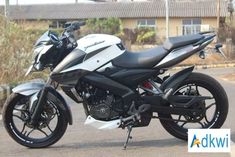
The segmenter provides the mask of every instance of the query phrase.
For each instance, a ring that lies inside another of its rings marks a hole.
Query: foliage
[[[131,41],[132,44],[136,42],[137,37],[137,33],[135,33],[135,31],[131,29],[125,28],[123,30],[123,37],[120,38],[124,38],[122,39],[127,40]]]
[[[4,16],[0,16],[0,33],[1,31],[0,38],[0,72],[1,70],[0,77],[0,84],[5,84],[3,83],[11,84],[15,84],[18,82],[24,81],[26,79],[30,79],[34,78],[38,76],[41,78],[42,74],[36,73],[27,78],[24,77],[26,71],[32,61],[32,53],[31,53],[33,46],[35,42],[46,30],[47,29],[28,29],[22,26],[23,25],[18,25],[17,23],[6,20]],[[60,32],[60,29],[59,31],[56,32]]]
[[[29,63],[28,57],[29,59],[30,57],[29,53],[27,53],[31,47],[27,41],[31,41],[32,37],[25,34],[22,30],[17,24],[7,21],[4,17],[0,16],[0,33],[1,31],[0,38],[0,72],[1,70],[0,78],[0,83],[6,83],[18,81],[19,77],[23,77],[22,69]]]
[[[142,28],[137,28],[133,30],[133,29],[124,28],[123,30],[118,36],[125,41],[131,41],[132,44],[155,44],[156,40],[156,33],[154,29],[152,28],[144,27],[140,27]]]
[[[231,21],[229,18],[226,18],[224,23],[220,23],[220,27],[218,31],[218,38],[219,42],[226,42],[227,37],[228,38],[231,38],[234,45],[235,43],[235,23],[233,22],[234,20]]]
[[[139,28],[135,30],[137,35],[137,39],[135,40],[139,43],[142,43],[147,44],[145,43],[151,44],[155,42],[155,39],[156,35],[155,30],[151,29],[153,28],[148,28],[144,27],[146,28]]]
[[[94,33],[99,33],[112,34],[116,34],[120,32],[121,28],[121,22],[119,18],[115,18],[111,17],[113,18],[101,19],[97,18],[93,19],[88,19],[86,22],[86,26],[87,30],[86,30],[85,34]]]

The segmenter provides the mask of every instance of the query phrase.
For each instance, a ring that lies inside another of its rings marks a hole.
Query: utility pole
[[[165,0],[165,4],[166,14],[166,38],[170,37],[169,36],[169,5],[168,0]]]
[[[233,0],[230,0],[229,4],[228,2],[228,9],[227,7],[229,14],[230,12],[230,25],[233,26],[234,26],[233,21],[233,15],[234,9],[233,4]]]
[[[4,11],[5,13],[5,17],[8,18],[9,16],[9,0],[5,0],[5,11]]]
[[[221,6],[220,8],[221,4],[221,0],[217,0],[217,29],[219,29],[220,23],[220,18]]]
[[[218,38],[220,25],[220,14],[221,10],[220,12],[220,7],[221,3],[220,5],[221,1],[222,0],[217,0],[217,26],[216,35],[217,33],[215,40],[217,42],[218,42]]]

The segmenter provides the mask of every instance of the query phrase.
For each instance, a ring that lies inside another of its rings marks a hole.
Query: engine
[[[100,89],[88,84],[89,83],[84,83],[82,88],[80,88],[84,90],[80,92],[84,100],[84,98],[85,98],[89,113],[93,118],[100,120],[110,120],[117,119],[123,112],[123,107],[122,103],[121,98],[118,98],[114,95],[108,91]]]

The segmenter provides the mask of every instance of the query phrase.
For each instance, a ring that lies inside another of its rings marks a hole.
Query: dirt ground
[[[228,81],[235,81],[235,70],[234,73],[232,73],[224,75],[221,76],[222,79]]]

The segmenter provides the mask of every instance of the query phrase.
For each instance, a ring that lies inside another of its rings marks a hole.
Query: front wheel
[[[196,117],[192,117],[180,115],[175,115],[160,113],[158,113],[162,126],[172,135],[180,139],[187,140],[187,135],[188,129],[213,128],[220,128],[223,124],[226,119],[228,112],[228,99],[225,91],[218,81],[211,77],[207,75],[199,73],[193,73],[175,90],[174,95],[178,95],[209,96],[213,98],[195,104],[190,108],[195,109],[199,109],[203,112],[200,116]],[[172,107],[176,107],[170,104],[169,104]]]
[[[8,133],[15,141],[24,146],[32,148],[40,148],[50,146],[56,142],[62,137],[66,130],[68,122],[66,120],[65,116],[62,111],[58,108],[54,102],[48,99],[44,105],[43,103],[43,110],[37,123],[34,127],[29,123],[31,118],[32,112],[32,107],[30,103],[30,97],[25,96],[18,94],[13,93],[6,102],[4,106],[3,113],[3,122],[6,129]],[[50,95],[53,96],[55,95]]]

